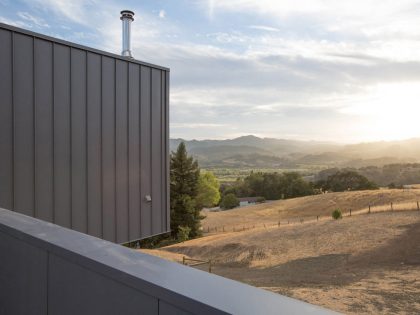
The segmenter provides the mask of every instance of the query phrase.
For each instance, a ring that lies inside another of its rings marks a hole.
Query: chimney
[[[120,18],[122,22],[122,51],[121,55],[125,57],[134,58],[132,57],[131,48],[131,22],[134,21],[134,12],[128,10],[124,10],[120,12],[122,13]]]

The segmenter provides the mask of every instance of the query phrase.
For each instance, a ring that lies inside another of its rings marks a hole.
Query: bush
[[[333,211],[332,214],[333,219],[338,220],[336,219],[341,219],[342,217],[342,213],[340,209],[337,209]]]
[[[236,207],[239,206],[240,203],[238,199],[233,193],[228,193],[230,194],[225,195],[222,200],[220,204],[220,207],[225,210],[231,209]]]
[[[259,203],[263,203],[267,200],[263,197],[257,197],[256,202]]]
[[[177,238],[179,242],[183,242],[189,239],[189,235],[191,230],[191,228],[187,226],[180,226],[179,225],[178,230]]]

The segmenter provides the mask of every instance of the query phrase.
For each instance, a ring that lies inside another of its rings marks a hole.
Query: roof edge
[[[170,72],[170,70],[168,67],[160,66],[155,64],[149,63],[135,59],[126,57],[116,54],[108,52],[98,49],[75,43],[50,36],[38,33],[0,22],[0,29],[3,29],[24,34],[32,37],[53,42],[73,48],[85,50],[94,53],[106,56],[125,61],[165,71]]]

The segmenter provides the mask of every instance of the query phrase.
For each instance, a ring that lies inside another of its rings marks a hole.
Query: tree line
[[[316,177],[316,181],[325,180],[330,176],[340,171],[342,172],[347,171],[354,171],[364,176],[371,181],[383,186],[400,186],[420,183],[420,163],[397,163],[393,164],[388,164],[381,167],[375,166],[370,166],[358,168],[332,168],[324,170],[318,173]]]
[[[171,153],[170,160],[170,201],[171,223],[171,235],[157,236],[142,243],[148,247],[158,244],[162,245],[197,237],[201,235],[201,227],[200,223],[203,218],[201,211],[204,207],[210,207],[218,205],[223,209],[229,209],[238,206],[240,197],[259,197],[261,201],[293,198],[317,194],[327,191],[335,191],[378,189],[376,184],[355,171],[344,171],[338,170],[330,175],[315,182],[306,181],[298,172],[272,173],[252,172],[243,179],[238,178],[233,184],[220,185],[213,173],[200,170],[197,160],[188,155],[185,145],[182,141],[176,151]]]

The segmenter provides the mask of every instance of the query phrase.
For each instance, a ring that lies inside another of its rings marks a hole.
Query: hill
[[[219,234],[189,241],[159,250],[146,251],[179,262],[183,255],[204,260],[212,259],[216,262],[212,270],[216,274],[323,306],[346,314],[418,314],[420,310],[420,215],[415,211],[409,212],[388,212],[348,217],[338,221],[330,221],[268,229]],[[207,265],[200,268],[206,271]]]
[[[216,262],[213,270],[216,274],[230,278],[349,314],[371,314],[420,313],[420,211],[404,211],[405,207],[411,207],[420,197],[420,191],[383,190],[377,191],[335,193],[279,201],[222,212],[208,213],[203,226],[225,226],[226,230],[230,227],[253,224],[267,224],[267,228],[258,228],[236,232],[223,232],[220,228],[217,233],[211,233],[204,237],[156,250],[145,250],[146,252],[179,262],[183,256]],[[286,220],[298,217],[309,218],[319,214],[329,216],[336,207],[360,209],[372,204],[385,210],[391,201],[402,206],[391,211],[347,216],[337,221],[325,218],[318,221],[314,220],[302,223],[276,225],[279,219]],[[206,270],[207,266],[202,266],[201,269]]]
[[[413,189],[409,191],[405,191],[401,189],[382,189],[380,190],[339,192],[274,201],[262,204],[218,212],[204,212],[206,217],[202,222],[203,227],[206,232],[208,228],[213,229],[219,226],[219,232],[224,225],[225,230],[233,230],[233,226],[238,228],[259,224],[276,224],[280,221],[299,221],[299,219],[312,220],[318,216],[329,217],[334,209],[340,208],[344,213],[348,213],[351,208],[353,213],[359,210],[367,209],[370,204],[373,211],[375,207],[389,206],[392,201],[395,205],[411,203],[410,207],[413,207],[417,201],[420,201],[420,189]]]
[[[412,139],[400,141],[362,143],[347,145],[330,142],[314,141],[304,141],[284,139],[263,138],[250,135],[233,139],[219,140],[194,140],[170,139],[170,149],[174,151],[181,141],[185,142],[189,153],[195,156],[199,161],[202,167],[215,167],[219,168],[232,167],[237,168],[246,165],[246,167],[280,168],[297,168],[310,166],[337,167],[360,167],[374,165],[380,166],[392,163],[398,163],[415,162],[419,160],[420,152],[420,139]],[[264,163],[253,163],[251,158],[246,156],[258,155]]]

